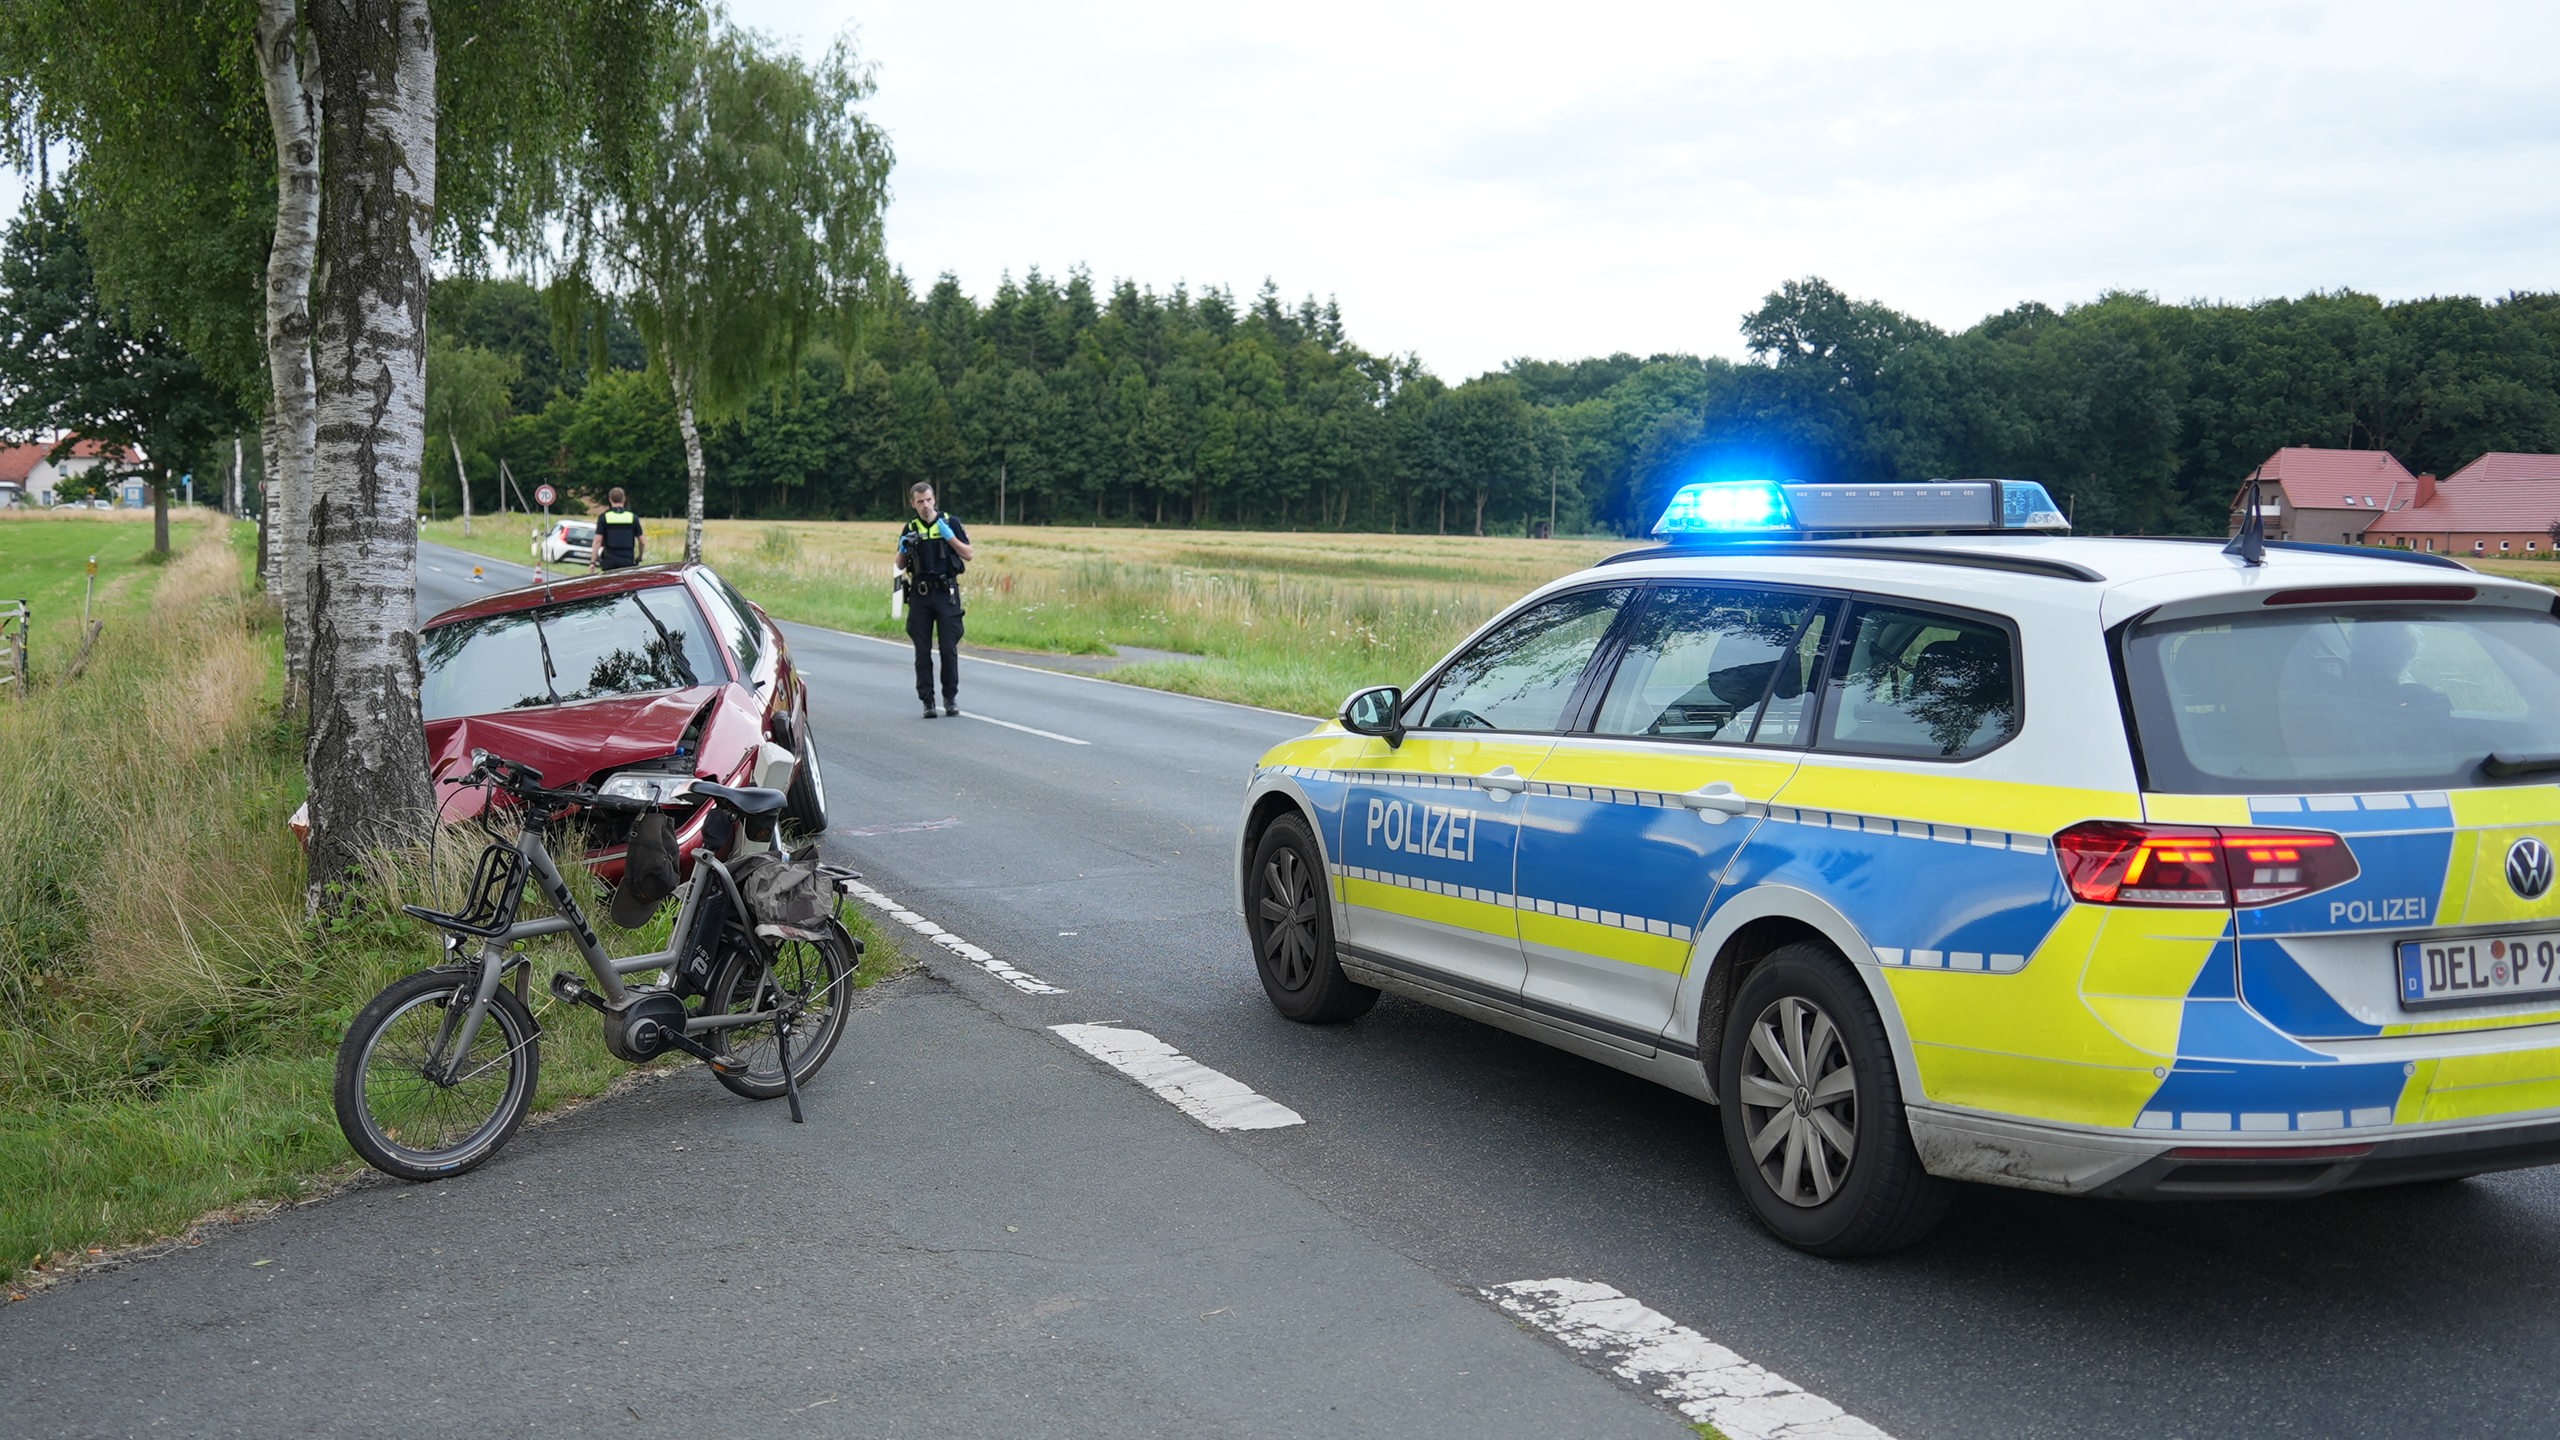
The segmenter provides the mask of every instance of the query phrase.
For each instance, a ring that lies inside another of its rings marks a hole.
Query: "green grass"
[[[1310,715],[1329,714],[1348,692],[1369,684],[1408,682],[1483,620],[1534,586],[1627,547],[1611,540],[1542,542],[1464,537],[1176,531],[981,526],[966,583],[968,638],[979,645],[1062,654],[1106,654],[1123,645],[1205,656],[1199,662],[1134,665],[1111,671],[1108,678]],[[897,528],[882,522],[718,522],[706,525],[705,558],[779,618],[886,637],[903,633],[887,612],[888,567]],[[428,538],[504,559],[527,559],[529,526],[483,521],[469,541],[450,520],[425,527]],[[681,526],[653,520],[648,527],[654,555],[679,554]]]
[[[172,1235],[207,1213],[306,1195],[356,1172],[328,1103],[334,1048],[352,1014],[385,983],[437,959],[435,933],[397,913],[403,898],[443,902],[475,847],[452,836],[436,867],[393,861],[339,919],[312,925],[302,915],[302,857],[284,822],[302,795],[300,736],[275,720],[281,654],[272,611],[249,583],[254,531],[203,518],[177,526],[178,560],[165,568],[139,564],[150,527],[42,517],[0,520],[0,576],[76,611],[80,567],[96,547],[109,628],[86,676],[64,685],[58,664],[37,664],[40,686],[28,703],[0,706],[0,954],[0,1282],[64,1256]],[[599,1093],[630,1068],[605,1055],[593,1017],[548,1015],[538,1107],[545,1109]],[[870,949],[856,984],[870,984],[904,963],[862,915],[847,915]],[[536,979],[576,962],[562,938],[534,942]],[[607,931],[607,944],[628,953],[653,936]],[[591,878],[571,870],[595,912],[603,907]]]
[[[139,613],[148,598],[148,580],[159,568],[149,562],[154,532],[145,512],[35,512],[0,510],[0,602],[28,600],[32,611],[31,664],[41,675],[67,665],[78,644],[88,557],[98,559],[96,615],[108,618]]]

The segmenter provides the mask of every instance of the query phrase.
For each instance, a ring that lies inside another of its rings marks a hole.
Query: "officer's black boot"
[[[922,701],[922,718],[929,719],[936,718],[938,712],[929,697]]]

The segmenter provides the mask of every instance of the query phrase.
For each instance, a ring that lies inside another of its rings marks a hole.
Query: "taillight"
[[[2216,827],[2164,826],[2090,820],[2055,835],[2055,852],[2074,897],[2088,903],[2161,907],[2254,907],[2278,903],[2346,883],[2361,873],[2356,859],[2340,836],[2322,832]]]

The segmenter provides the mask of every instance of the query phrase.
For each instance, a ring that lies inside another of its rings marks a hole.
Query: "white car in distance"
[[[534,553],[539,560],[548,564],[575,563],[584,564],[592,560],[595,530],[591,522],[575,520],[560,520],[551,525],[533,545]]]

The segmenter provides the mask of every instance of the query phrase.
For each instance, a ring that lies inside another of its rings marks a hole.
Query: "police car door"
[[[1580,701],[1590,667],[1633,588],[1621,585],[1577,590],[1539,600],[1510,616],[1455,657],[1406,704],[1407,733],[1397,746],[1380,739],[1342,761],[1347,789],[1336,850],[1341,904],[1338,941],[1359,959],[1431,984],[1509,999],[1519,994],[1523,969],[1511,894],[1522,795]]]
[[[1727,866],[1798,765],[1799,730],[1836,602],[1828,596],[1766,587],[1683,583],[1652,588],[1622,631],[1619,654],[1587,731],[1562,738],[1535,774],[1523,807],[1516,890],[1525,965],[1524,999],[1536,1010],[1614,1044],[1650,1053],[1671,1017],[1695,931]]]

